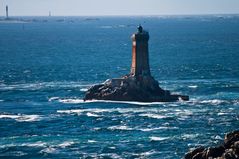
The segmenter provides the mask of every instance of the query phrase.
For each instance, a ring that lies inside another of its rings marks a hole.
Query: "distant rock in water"
[[[102,84],[95,85],[90,88],[86,93],[84,100],[91,100],[95,99],[100,100],[127,101],[151,102],[171,102],[181,100],[185,100],[185,101],[189,100],[189,96],[171,94],[170,91],[160,88],[158,82],[151,76],[149,64],[148,47],[149,33],[143,30],[142,26],[138,26],[138,32],[132,35],[133,46],[132,47],[132,59],[131,70],[130,74],[120,78],[108,79]]]
[[[185,159],[224,159],[239,159],[239,131],[234,131],[225,135],[224,143],[223,144],[216,147],[205,148],[203,147],[199,147],[189,152],[185,155]]]

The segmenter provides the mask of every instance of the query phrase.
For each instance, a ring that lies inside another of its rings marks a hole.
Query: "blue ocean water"
[[[237,129],[239,125],[239,24],[239,15],[234,15],[210,16],[171,16],[137,17],[98,17],[94,18],[82,17],[14,17],[21,20],[0,21],[0,158],[138,158],[182,158],[188,150],[199,145],[212,146],[222,142],[225,133]],[[186,102],[166,103],[151,103],[95,101],[87,102],[82,101],[85,91],[94,84],[102,82],[109,78],[119,77],[129,72],[131,60],[131,41],[130,36],[136,31],[137,24],[141,24],[150,33],[149,50],[152,75],[159,81],[162,88],[190,96],[190,101]]]

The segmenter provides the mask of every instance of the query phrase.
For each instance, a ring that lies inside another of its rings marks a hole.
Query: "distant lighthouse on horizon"
[[[6,19],[9,19],[8,10],[8,5],[6,5]]]

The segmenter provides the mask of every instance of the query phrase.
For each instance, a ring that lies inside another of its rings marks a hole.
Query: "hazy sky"
[[[224,14],[239,13],[239,0],[0,0],[0,14],[1,16],[5,15],[5,6],[8,5],[9,7],[9,14],[16,16],[29,15],[27,16],[36,15],[48,15],[48,12],[51,11],[52,15],[62,16],[77,15],[153,15],[176,14]]]

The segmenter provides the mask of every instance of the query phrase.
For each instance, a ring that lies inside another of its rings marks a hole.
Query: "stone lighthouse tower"
[[[139,26],[138,28],[138,32],[132,35],[132,56],[131,73],[129,73],[133,76],[151,76],[150,73],[149,63],[148,48],[148,44],[149,36],[148,32],[144,31],[142,26]]]
[[[182,100],[189,101],[189,97],[184,95],[172,94],[167,90],[165,90],[159,87],[159,83],[152,77],[150,72],[149,61],[148,44],[149,36],[148,32],[143,30],[142,26],[138,26],[138,32],[132,35],[132,44],[133,42],[132,51],[132,59],[131,70],[130,74],[128,74],[120,78],[115,78],[107,80],[103,83],[92,86],[85,94],[84,101],[89,100],[95,99],[100,100],[125,101],[129,101],[152,102],[170,102]]]

